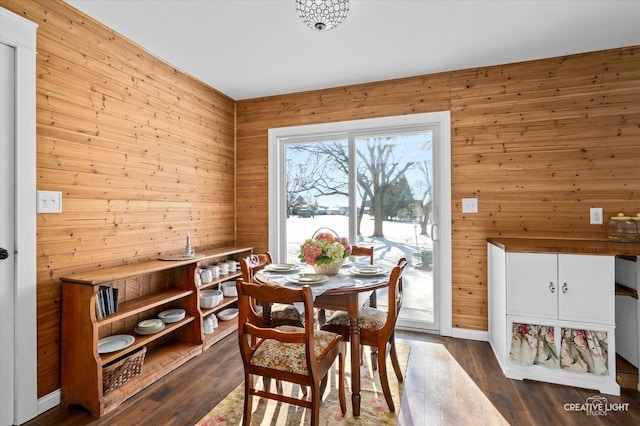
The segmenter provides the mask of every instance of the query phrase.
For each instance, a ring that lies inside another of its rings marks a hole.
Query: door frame
[[[434,146],[434,174],[437,178],[438,185],[434,190],[434,199],[437,208],[433,213],[437,221],[436,231],[438,236],[434,243],[434,277],[435,289],[434,298],[439,301],[438,318],[440,335],[452,336],[452,286],[451,181],[451,115],[449,110],[429,113],[415,114],[309,125],[275,128],[268,130],[269,209],[269,250],[278,256],[278,248],[286,244],[284,232],[277,232],[277,225],[281,219],[282,191],[278,191],[280,196],[274,196],[276,188],[285,188],[284,151],[280,146],[279,139],[304,135],[336,134],[366,129],[404,126],[435,125],[439,127],[439,146]]]
[[[13,418],[14,424],[21,424],[38,415],[37,382],[37,315],[36,302],[37,298],[36,224],[36,37],[37,24],[0,7],[0,42],[15,49],[15,135],[14,139],[15,171],[14,187],[15,193],[15,243],[11,257],[14,261],[15,275],[13,307],[14,352],[13,363],[14,391]]]

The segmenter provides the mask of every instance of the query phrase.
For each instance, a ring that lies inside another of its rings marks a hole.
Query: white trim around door
[[[438,187],[434,193],[439,210],[433,213],[437,216],[437,238],[433,243],[438,245],[437,254],[434,259],[436,275],[433,279],[438,281],[436,297],[439,301],[439,335],[452,336],[452,289],[451,200],[451,120],[450,111],[437,112],[328,123],[268,129],[268,140],[269,186],[270,190],[269,203],[269,250],[273,253],[277,253],[279,247],[286,243],[284,236],[277,228],[282,212],[284,191],[274,191],[273,188],[284,188],[284,154],[278,140],[290,137],[299,137],[303,135],[340,134],[347,132],[353,132],[365,129],[432,124],[437,125],[440,130],[438,147],[434,149],[434,154],[437,158],[436,164],[439,168],[434,172],[438,174]]]
[[[15,57],[15,96],[13,120],[14,128],[14,148],[15,232],[14,245],[9,249],[15,271],[15,283],[0,283],[14,286],[13,299],[15,314],[13,320],[13,369],[14,385],[13,424],[24,423],[38,414],[37,385],[37,373],[36,262],[36,63],[36,24],[5,9],[0,8],[0,43],[12,47]]]

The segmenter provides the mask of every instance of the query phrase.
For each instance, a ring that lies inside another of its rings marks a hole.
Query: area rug
[[[328,384],[322,399],[320,415],[320,424],[333,426],[346,425],[397,425],[397,414],[400,409],[403,385],[397,381],[390,359],[387,356],[387,369],[391,391],[396,411],[389,412],[381,387],[378,371],[372,369],[369,349],[365,348],[364,365],[361,366],[361,412],[359,418],[352,415],[350,365],[348,354],[345,363],[346,370],[345,393],[347,404],[347,414],[341,414],[338,398],[337,381],[338,376],[337,363],[330,369]],[[289,426],[310,425],[311,410],[297,406],[254,396],[253,403],[253,411],[251,425],[285,425]],[[238,425],[242,423],[244,383],[242,383],[208,414],[198,422],[196,426],[227,426]],[[405,343],[396,342],[399,361],[403,375],[405,374],[411,347]],[[283,382],[283,392],[287,395],[299,397],[303,394],[298,385]],[[260,388],[262,383],[260,378],[256,386]]]

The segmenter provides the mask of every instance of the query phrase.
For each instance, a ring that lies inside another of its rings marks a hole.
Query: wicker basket
[[[333,262],[328,264],[324,264],[320,265],[316,264],[312,265],[314,270],[317,274],[330,275],[337,275],[340,270],[343,264],[344,258],[339,261]]]
[[[146,347],[143,346],[137,350],[126,355],[107,364],[102,368],[103,382],[103,395],[119,387],[131,379],[140,375],[142,368],[146,352]]]
[[[344,258],[337,261],[332,262],[328,264],[322,264],[320,265],[316,264],[312,265],[314,269],[315,273],[319,274],[328,275],[337,275],[344,262]],[[311,238],[315,238],[317,234],[324,230],[332,234],[337,238],[339,238],[339,235],[333,229],[325,227],[321,227],[314,232]]]

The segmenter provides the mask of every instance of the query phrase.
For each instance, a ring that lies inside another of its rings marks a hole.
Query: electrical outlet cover
[[[465,213],[477,213],[478,211],[478,199],[476,198],[463,198],[462,201],[462,212]]]

